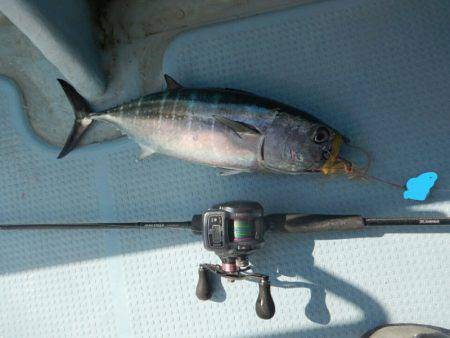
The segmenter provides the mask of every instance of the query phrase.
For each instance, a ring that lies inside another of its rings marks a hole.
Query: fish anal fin
[[[183,88],[184,87],[180,84],[170,76],[166,74],[164,74],[164,77],[167,85],[167,89],[170,90],[174,90]]]
[[[149,146],[143,145],[139,145],[141,150],[141,152],[139,156],[139,160],[143,160],[145,158],[150,156],[156,152],[154,148]]]
[[[243,173],[247,173],[250,172],[245,170],[233,169],[221,168],[221,170],[218,175],[221,176],[230,176],[239,174]]]
[[[260,134],[256,127],[253,126],[243,122],[232,120],[222,116],[217,115],[213,115],[214,119],[221,124],[226,126],[236,133],[240,138],[241,134]]]

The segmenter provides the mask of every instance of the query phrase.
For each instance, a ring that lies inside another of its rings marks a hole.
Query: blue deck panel
[[[426,202],[405,201],[400,190],[372,182],[304,175],[295,177],[257,174],[219,177],[217,170],[158,155],[137,162],[138,147],[125,139],[79,149],[63,160],[55,160],[59,149],[48,146],[32,134],[22,108],[21,90],[10,80],[0,77],[0,223],[157,220],[186,219],[218,202],[245,198],[261,202],[268,212],[348,213],[370,216],[450,216],[450,134],[450,2],[434,0],[360,1],[346,0],[325,2],[203,28],[178,36],[166,52],[163,70],[185,86],[224,86],[249,90],[305,109],[338,129],[373,155],[371,173],[399,183],[428,170],[440,174],[436,187]],[[261,321],[253,311],[258,289],[253,283],[223,283],[211,302],[199,302],[194,295],[198,263],[218,260],[213,254],[203,250],[200,239],[182,230],[156,230],[4,232],[0,234],[0,337],[198,337],[202,336],[233,337],[281,336],[286,337],[356,337],[375,326],[392,322],[411,322],[450,327],[450,297],[450,239],[449,228],[429,228],[362,231],[356,234],[341,233],[289,236],[268,234],[266,248],[252,256],[257,270],[271,275],[277,312],[271,321]]]

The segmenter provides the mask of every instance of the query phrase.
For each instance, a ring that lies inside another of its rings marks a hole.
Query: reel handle
[[[338,231],[359,230],[364,228],[365,223],[363,217],[356,215],[328,215],[314,214],[310,215],[306,214],[273,214],[264,217],[266,223],[266,227],[275,231],[294,233],[321,232],[324,231]]]
[[[203,300],[208,300],[211,298],[212,294],[212,289],[209,280],[208,274],[208,270],[200,264],[198,271],[199,278],[198,281],[196,289],[196,295],[198,299]]]
[[[270,319],[274,316],[275,312],[275,306],[270,290],[270,285],[268,277],[262,277],[259,283],[259,293],[256,302],[255,306],[255,310],[259,318],[264,319]]]

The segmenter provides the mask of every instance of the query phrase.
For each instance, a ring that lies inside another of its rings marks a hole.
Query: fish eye
[[[324,127],[319,127],[315,132],[313,137],[313,141],[316,143],[322,143],[328,141],[330,136],[330,132]]]

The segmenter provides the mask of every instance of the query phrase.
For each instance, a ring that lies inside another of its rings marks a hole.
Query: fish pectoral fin
[[[257,129],[257,128],[253,126],[246,123],[229,119],[222,116],[217,115],[213,115],[214,119],[218,122],[226,126],[236,133],[240,138],[242,133],[243,134],[261,134]]]
[[[218,175],[221,176],[228,176],[235,175],[243,173],[248,173],[251,171],[245,170],[236,169],[220,168],[221,170]]]
[[[155,153],[156,151],[151,147],[143,145],[140,145],[141,151],[140,155],[139,156],[139,160],[142,160],[147,157]]]
[[[170,90],[174,90],[183,88],[184,87],[175,80],[173,78],[166,74],[164,74],[164,77],[167,85],[167,89]]]

